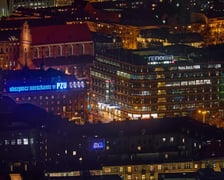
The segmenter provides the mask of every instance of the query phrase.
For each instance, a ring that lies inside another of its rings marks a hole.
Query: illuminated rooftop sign
[[[8,88],[8,92],[13,93],[18,92],[22,92],[39,91],[44,91],[59,90],[76,89],[80,89],[85,88],[85,84],[84,81],[72,81],[68,82],[64,81],[65,82],[57,82],[54,84],[46,84],[34,85],[16,86],[11,86]]]
[[[147,57],[148,61],[148,65],[163,64],[173,64],[175,62],[174,57],[173,55],[161,55],[157,56],[149,56]]]

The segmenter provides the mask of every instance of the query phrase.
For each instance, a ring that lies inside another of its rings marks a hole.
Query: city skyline
[[[55,7],[32,9],[34,15],[23,16],[30,11],[25,9],[11,17],[2,19],[1,34],[1,66],[2,70],[17,70],[25,68],[46,70],[50,68],[62,71],[66,74],[73,75],[78,79],[85,79],[87,86],[86,104],[84,108],[87,114],[90,112],[91,122],[93,114],[97,113],[96,118],[110,118],[107,120],[141,119],[153,117],[174,116],[189,116],[199,119],[198,111],[206,112],[206,122],[214,124],[215,114],[222,114],[222,55],[223,31],[224,23],[218,11],[217,1],[210,2],[208,9],[206,2],[202,1],[198,3],[181,1],[152,1],[148,2],[144,1],[137,3],[139,1],[123,1],[121,6],[120,1],[110,2],[91,3],[86,1],[75,1],[73,5]],[[117,83],[119,78],[125,78],[126,83],[133,88],[135,85],[133,77],[145,77],[140,78],[146,89],[140,90],[141,85],[132,92],[123,96]],[[141,8],[150,9],[151,21],[146,20],[136,23],[146,11],[143,10],[135,19],[133,15]],[[183,3],[187,3],[189,15],[185,16],[185,23],[177,19],[176,14],[183,15],[178,9],[182,7]],[[138,61],[140,57],[148,59],[148,68],[144,69],[139,64],[134,67],[132,61]],[[180,80],[170,82],[176,75],[172,73],[170,78],[167,74],[171,69],[181,71]],[[175,87],[179,86],[178,93],[188,94],[188,96],[169,94],[168,86]],[[120,60],[130,64],[129,70],[121,70]],[[202,63],[208,63],[207,68],[209,74],[199,75],[193,71],[204,71],[205,65]],[[109,75],[106,68],[112,68],[113,73]],[[211,12],[217,13],[217,17],[210,17]],[[151,95],[157,95],[159,99],[151,99]],[[165,6],[175,8],[169,12]],[[57,13],[62,13],[63,18],[57,17]],[[156,74],[149,74],[153,67]],[[98,67],[96,65],[98,61],[104,63]],[[150,84],[157,83],[156,90]],[[107,58],[113,58],[112,63],[108,62]],[[199,78],[192,81],[191,75]],[[68,18],[68,14],[74,14],[73,18]],[[113,12],[113,8],[122,10]],[[100,78],[107,83],[101,82],[99,87]],[[201,96],[201,92],[210,94]],[[114,50],[110,56],[110,48]],[[165,57],[172,57],[166,61]],[[175,105],[168,105],[171,101]],[[186,90],[191,87],[195,90]],[[107,10],[110,5],[112,10]],[[17,18],[20,13],[22,18]],[[185,83],[187,87],[181,87]],[[14,0],[15,4],[20,2]],[[164,80],[160,81],[163,75]],[[203,83],[204,87],[199,88]],[[203,7],[199,12],[199,7]],[[154,82],[156,77],[158,82]],[[98,93],[97,88],[101,88]],[[177,65],[182,63],[186,65]],[[209,77],[203,78],[204,75]],[[138,101],[137,105],[133,105]],[[128,102],[132,104],[124,104]],[[60,19],[60,21],[53,20]],[[176,104],[186,102],[183,104]]]
[[[0,2],[0,109],[1,124],[0,129],[0,178],[16,180],[37,178],[37,180],[50,179],[91,179],[156,180],[163,180],[180,178],[205,179],[205,173],[210,180],[219,180],[223,179],[224,157],[223,145],[224,109],[224,14],[222,1],[152,0],[83,1],[49,0],[6,0]]]

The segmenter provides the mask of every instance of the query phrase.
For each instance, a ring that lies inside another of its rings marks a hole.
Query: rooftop
[[[87,25],[88,24],[70,24],[68,25],[60,25],[44,26],[34,27],[30,27],[31,31],[32,41],[32,45],[35,45],[52,44],[62,43],[77,42],[91,41],[93,40],[92,35]]]
[[[129,50],[121,49],[101,50],[95,54],[100,55],[120,61],[135,65],[143,66],[148,64],[148,60],[149,56],[165,56],[163,57],[173,56],[176,63],[183,64],[181,63],[186,63],[191,64],[192,62],[203,63],[222,62],[222,57],[224,56],[224,52],[222,51],[223,47],[223,45],[211,46],[203,48],[196,48],[191,46],[181,45],[174,45],[170,46],[167,46],[154,49],[152,48],[140,50]]]
[[[33,59],[33,63],[34,63],[36,67],[40,67],[42,62],[44,65],[49,67],[54,66],[70,65],[79,64],[92,64],[93,62],[93,56],[85,55],[81,56],[72,56],[56,57],[49,57],[38,59]]]

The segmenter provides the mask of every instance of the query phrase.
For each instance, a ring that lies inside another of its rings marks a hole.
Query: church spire
[[[19,60],[18,65],[19,63],[19,69],[20,69],[26,66],[26,67],[30,67],[33,66],[32,60],[31,57],[31,46],[32,40],[29,26],[27,21],[25,21],[25,23],[23,25],[20,37],[20,45]]]

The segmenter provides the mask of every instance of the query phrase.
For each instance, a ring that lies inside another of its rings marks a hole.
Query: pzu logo
[[[67,89],[67,82],[58,82],[56,85],[56,89]]]

